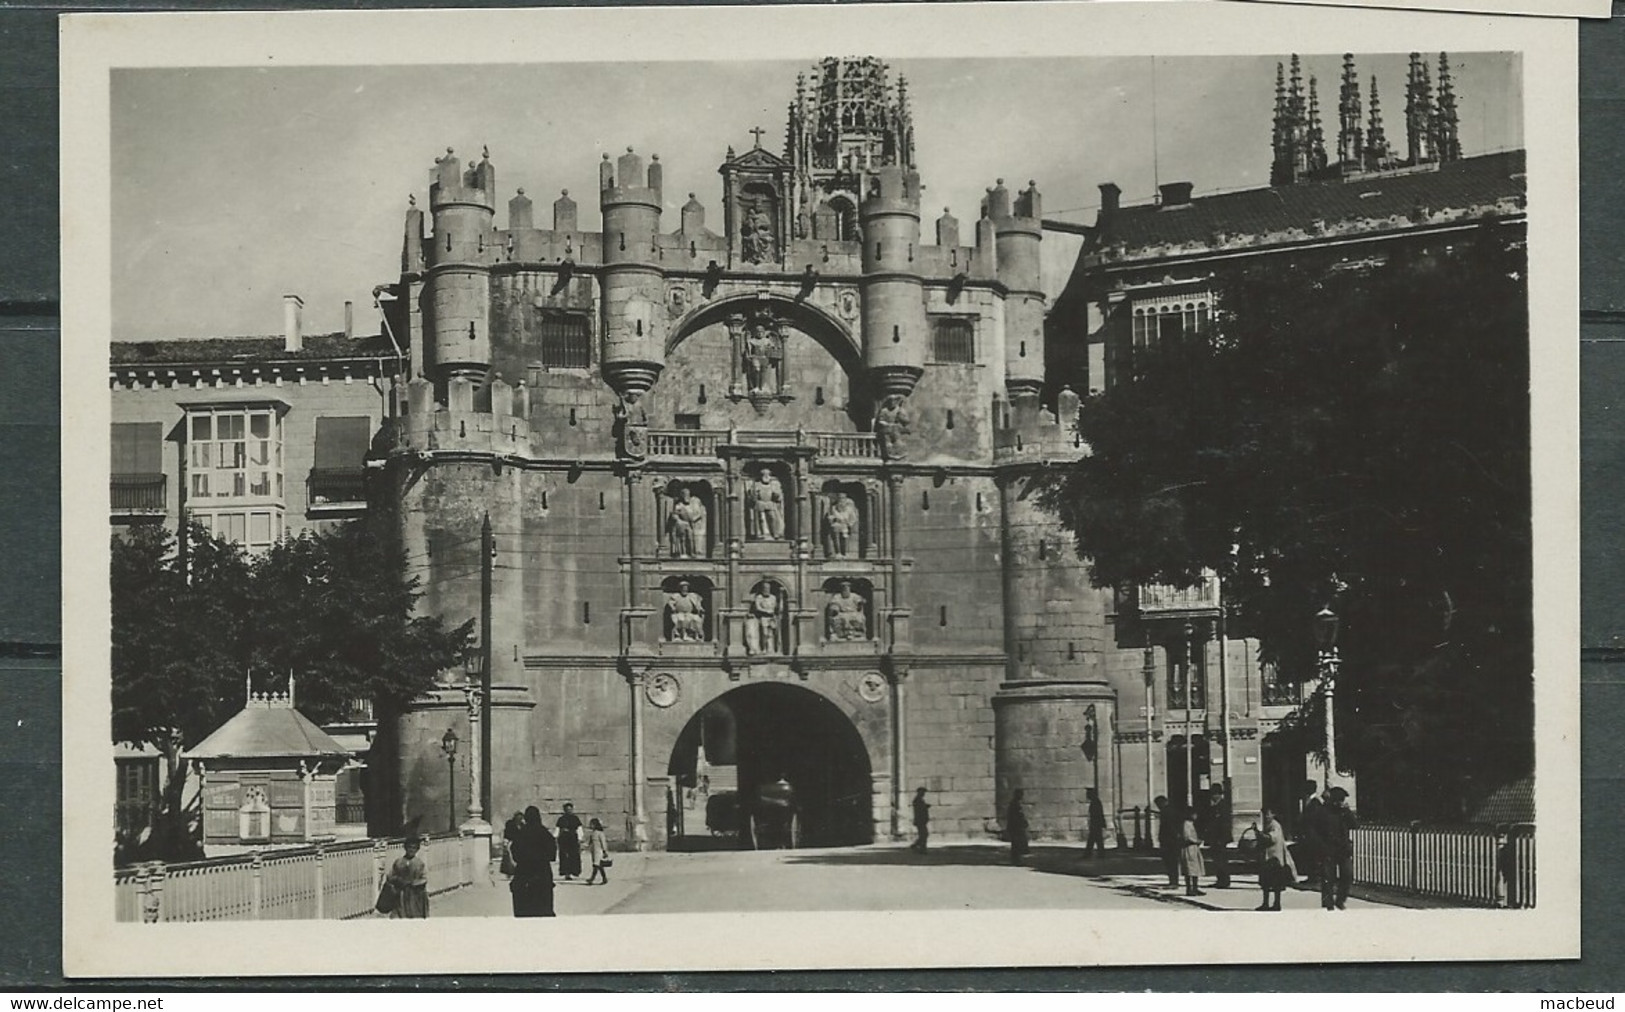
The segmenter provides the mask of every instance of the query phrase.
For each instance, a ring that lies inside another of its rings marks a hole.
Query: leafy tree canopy
[[[256,687],[284,689],[289,671],[297,675],[296,702],[300,712],[319,723],[344,717],[352,700],[372,700],[382,720],[433,685],[436,673],[457,663],[467,650],[474,619],[450,629],[439,618],[413,614],[419,591],[396,541],[373,520],[357,520],[323,533],[309,532],[281,542],[256,558],[194,526],[186,532],[186,552],[177,551],[176,539],[160,527],[138,527],[112,543],[113,740],[157,743],[171,753],[195,744],[243,707],[245,674],[254,671]]]
[[[1083,404],[1077,423],[1092,455],[1047,476],[1040,495],[1074,534],[1098,586],[1191,582],[1204,567],[1220,573],[1234,633],[1258,637],[1264,661],[1301,680],[1315,674],[1312,614],[1334,598],[1342,624],[1338,712],[1340,761],[1378,779],[1426,776],[1438,802],[1460,806],[1473,789],[1526,771],[1532,760],[1528,338],[1524,249],[1494,225],[1462,245],[1397,253],[1382,265],[1274,264],[1217,279],[1220,316],[1209,334],[1135,351],[1131,374]]]

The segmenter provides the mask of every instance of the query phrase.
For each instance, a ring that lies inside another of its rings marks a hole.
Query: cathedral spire
[[[1407,158],[1410,165],[1419,165],[1438,161],[1435,146],[1436,129],[1432,93],[1431,75],[1427,64],[1418,53],[1411,53],[1407,82],[1406,123]]]
[[[1377,78],[1373,74],[1370,86],[1370,116],[1367,130],[1363,158],[1366,169],[1376,171],[1388,168],[1393,160],[1385,134],[1381,112]]]
[[[1442,163],[1458,160],[1462,157],[1459,136],[1459,125],[1452,77],[1447,53],[1441,52],[1439,56],[1437,104],[1435,114],[1435,134],[1437,159]]]
[[[1362,146],[1361,109],[1360,89],[1353,54],[1343,54],[1343,70],[1339,100],[1339,130],[1337,148],[1337,160],[1344,174],[1361,168]]]
[[[1291,182],[1291,158],[1289,137],[1286,89],[1284,63],[1277,62],[1272,142],[1271,185],[1283,185]]]
[[[1308,175],[1313,175],[1325,169],[1327,162],[1327,156],[1319,107],[1316,78],[1311,74],[1309,81],[1307,127],[1305,138],[1305,162]]]

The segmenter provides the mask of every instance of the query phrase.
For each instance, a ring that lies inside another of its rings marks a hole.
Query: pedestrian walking
[[[1322,908],[1329,910],[1344,910],[1352,882],[1352,830],[1359,824],[1355,814],[1347,805],[1347,791],[1341,787],[1333,787],[1326,794],[1326,805],[1318,821],[1320,830],[1317,842],[1321,858],[1321,890]]]
[[[1299,849],[1299,862],[1306,875],[1305,884],[1316,885],[1320,882],[1321,856],[1319,846],[1321,816],[1324,811],[1324,804],[1318,796],[1320,788],[1316,781],[1310,780],[1304,784],[1304,796],[1297,824],[1294,828],[1294,836]]]
[[[1019,789],[1014,792],[1006,814],[1006,834],[1011,846],[1011,860],[1013,864],[1020,864],[1022,859],[1029,849],[1028,820],[1023,808],[1024,792]]]
[[[504,824],[503,835],[501,847],[501,860],[499,868],[501,874],[510,878],[514,875],[516,868],[513,856],[513,845],[522,832],[524,824],[524,814],[517,811]]]
[[[1086,845],[1084,854],[1086,858],[1094,856],[1097,852],[1103,857],[1104,851],[1104,835],[1106,824],[1102,803],[1096,788],[1087,788],[1087,830]]]
[[[930,805],[926,800],[927,787],[918,787],[912,803],[914,825],[916,829],[917,836],[910,848],[923,855],[927,849],[929,833]]]
[[[1261,812],[1260,820],[1253,828],[1258,840],[1259,852],[1259,882],[1262,895],[1258,911],[1280,911],[1283,891],[1297,881],[1297,873],[1284,829],[1271,810],[1265,809]]]
[[[556,858],[556,846],[553,836],[544,825],[539,808],[533,805],[525,810],[524,823],[513,845],[515,872],[510,884],[514,917],[554,916],[554,885],[551,862]]]
[[[580,840],[581,820],[574,812],[572,803],[566,802],[563,807],[563,813],[556,823],[558,862],[558,874],[561,879],[570,880],[580,875],[582,871]]]
[[[1228,848],[1233,839],[1230,808],[1224,786],[1215,784],[1208,795],[1210,799],[1205,818],[1201,827],[1202,837],[1212,856],[1213,872],[1215,876],[1215,888],[1226,889],[1230,887],[1229,859]]]
[[[1179,869],[1185,880],[1185,895],[1190,896],[1206,895],[1199,887],[1199,879],[1206,874],[1202,852],[1203,840],[1197,828],[1194,813],[1190,811],[1184,811],[1179,828],[1181,846],[1179,864]]]
[[[388,914],[391,919],[427,918],[429,907],[427,888],[428,880],[425,860],[420,854],[423,840],[415,834],[407,836],[404,842],[404,855],[393,862],[387,876],[388,885],[396,891],[396,902]]]
[[[591,818],[586,836],[586,841],[589,860],[591,864],[591,874],[585,883],[590,886],[601,876],[604,884],[608,884],[607,869],[613,866],[603,825],[598,818]]]
[[[1166,796],[1157,796],[1153,802],[1158,812],[1158,824],[1157,835],[1159,852],[1170,889],[1178,887],[1180,874],[1179,865],[1182,846],[1181,819],[1178,808],[1170,803]]]

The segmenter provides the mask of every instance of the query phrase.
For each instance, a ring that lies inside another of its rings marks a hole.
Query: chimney
[[[1100,204],[1098,216],[1099,220],[1105,220],[1116,214],[1120,206],[1121,189],[1116,183],[1109,182],[1099,184],[1100,198]]]
[[[284,296],[284,327],[285,351],[291,353],[302,351],[302,300],[298,295],[288,294]]]
[[[354,325],[353,302],[347,299],[344,304],[344,336],[347,341],[354,339]]]
[[[1171,182],[1163,184],[1159,187],[1161,208],[1167,209],[1191,204],[1191,195],[1193,188],[1193,182]]]

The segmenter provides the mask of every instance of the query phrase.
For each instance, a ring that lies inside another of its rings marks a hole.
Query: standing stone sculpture
[[[680,581],[676,592],[668,594],[666,603],[670,624],[672,641],[704,641],[704,631],[705,606],[700,595],[691,590],[689,581]]]
[[[868,634],[864,599],[852,590],[851,581],[844,580],[839,583],[840,591],[831,597],[826,607],[826,638],[833,641],[867,640]]]
[[[685,486],[680,489],[668,515],[667,526],[671,556],[678,558],[700,558],[705,556],[707,532],[707,510],[703,503],[694,497],[691,489]]]
[[[768,468],[762,468],[758,480],[747,486],[746,493],[747,503],[753,522],[753,540],[781,540],[784,536],[784,489]]]
[[[910,418],[904,403],[904,397],[899,394],[891,394],[886,397],[877,411],[873,427],[883,459],[900,460],[906,457],[903,441],[910,431]]]
[[[853,502],[844,492],[835,492],[829,502],[823,517],[824,536],[826,555],[830,558],[843,559],[848,557],[854,540],[858,535],[859,513]]]
[[[744,628],[746,652],[751,655],[780,653],[779,638],[780,601],[772,585],[764,581],[753,588]]]

